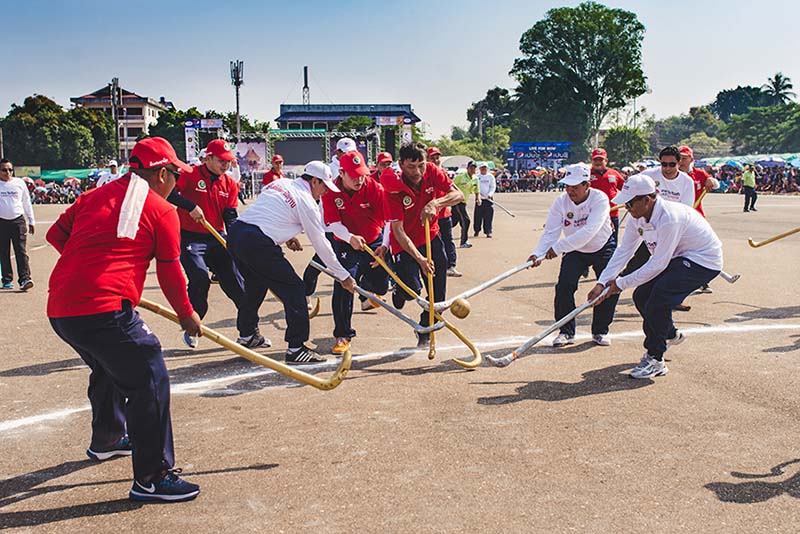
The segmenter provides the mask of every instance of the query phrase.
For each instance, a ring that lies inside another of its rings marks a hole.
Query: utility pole
[[[110,97],[112,114],[112,118],[114,122],[115,133],[115,137],[117,145],[117,153],[115,159],[119,158],[119,149],[121,145],[120,141],[119,122],[119,107],[121,103],[120,92],[119,79],[115,76],[109,85],[110,91]]]
[[[3,135],[3,131],[1,127],[0,130],[0,159],[4,159],[4,152]]]
[[[303,105],[310,105],[310,91],[308,83],[308,66],[304,66],[304,85],[302,91],[302,99]]]
[[[237,143],[241,141],[240,114],[240,87],[244,84],[243,71],[243,61],[240,60],[230,61],[231,84],[235,86],[236,102],[236,127]]]

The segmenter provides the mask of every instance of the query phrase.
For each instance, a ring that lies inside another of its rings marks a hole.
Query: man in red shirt
[[[602,148],[597,148],[593,150],[591,157],[591,170],[590,187],[603,191],[608,196],[610,207],[615,206],[611,201],[623,187],[624,183],[624,177],[617,171],[607,167],[608,160],[606,150]],[[614,227],[614,238],[618,241],[619,217],[619,210],[615,210],[611,212],[611,220]]]
[[[56,333],[75,350],[91,369],[88,394],[92,409],[92,440],[86,455],[99,462],[121,455],[133,455],[134,482],[129,494],[132,500],[173,502],[194,499],[200,487],[180,479],[173,470],[174,456],[170,409],[170,385],[159,341],[133,308],[139,303],[150,262],[155,257],[159,285],[180,319],[182,328],[191,335],[200,335],[200,318],[190,304],[179,263],[180,249],[179,221],[175,210],[165,199],[172,189],[180,172],[192,169],[179,160],[170,144],[162,138],[154,137],[137,142],[130,155],[130,173],[102,187],[84,193],[62,214],[48,232],[46,238],[61,254],[50,276],[47,314]]]
[[[215,274],[223,291],[238,308],[243,298],[243,280],[226,248],[202,225],[204,219],[219,233],[225,235],[225,229],[238,217],[238,187],[232,177],[226,173],[235,157],[221,138],[210,142],[206,148],[207,154],[203,164],[192,168],[190,172],[182,173],[167,200],[179,207],[178,213],[181,229],[181,263],[188,279],[188,292],[192,305],[202,319],[208,311],[208,294],[210,286],[209,270]],[[247,339],[239,338],[238,342],[250,348],[272,344],[258,334]],[[195,348],[198,342],[184,333],[184,342],[190,347]]]
[[[710,176],[703,170],[694,167],[694,163],[693,150],[687,146],[681,146],[679,149],[680,158],[678,164],[678,168],[689,175],[692,179],[694,183],[695,201],[696,203],[704,191],[710,192],[719,187],[718,181]],[[701,202],[695,207],[701,215],[705,216]]]
[[[382,152],[378,154],[376,164],[376,170],[370,175],[375,181],[380,182],[380,177],[385,169],[391,167],[393,160],[391,153],[387,152]]]
[[[282,169],[284,164],[284,160],[282,156],[277,154],[272,157],[272,165],[270,170],[265,173],[262,179],[262,185],[267,185],[272,182],[278,179],[285,178]]]
[[[369,176],[369,170],[359,152],[351,151],[339,157],[340,173],[335,183],[340,192],[329,190],[322,198],[324,223],[334,234],[333,248],[338,260],[362,288],[381,296],[388,291],[388,274],[379,266],[372,267],[372,257],[362,249],[365,244],[382,257],[387,249],[383,239],[383,231],[385,224],[383,187]],[[349,350],[351,339],[357,334],[351,325],[353,306],[353,293],[345,289],[339,284],[334,284],[332,303],[335,327],[334,332],[336,343],[332,351],[335,354],[342,354]]]
[[[441,208],[452,206],[463,201],[463,195],[445,172],[426,160],[426,147],[421,142],[405,144],[400,150],[399,158],[400,176],[391,169],[386,169],[380,179],[386,193],[386,218],[391,224],[390,243],[397,275],[419,295],[422,287],[420,276],[434,275],[434,301],[439,302],[445,300],[447,260],[437,221],[437,213]],[[393,295],[393,304],[399,309],[412,298],[400,288],[395,288]],[[426,240],[424,222],[427,218],[430,222],[432,265],[426,260]],[[429,313],[423,310],[420,316],[420,324],[429,325]],[[429,334],[418,334],[419,346],[429,343]]]

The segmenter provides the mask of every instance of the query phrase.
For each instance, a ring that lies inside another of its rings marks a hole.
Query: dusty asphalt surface
[[[45,316],[47,279],[57,255],[44,241],[45,230],[63,207],[35,207],[40,223],[29,245],[36,287],[30,293],[0,292],[0,452],[0,528],[34,532],[251,532],[795,532],[800,516],[800,433],[797,379],[800,368],[800,292],[797,275],[800,234],[756,250],[747,246],[747,236],[760,240],[800,225],[800,197],[760,197],[757,213],[742,214],[740,196],[711,195],[705,202],[709,218],[725,244],[726,271],[743,275],[735,286],[716,278],[712,294],[690,296],[691,312],[674,314],[688,341],[668,352],[670,374],[651,380],[630,380],[625,374],[642,356],[640,319],[626,291],[617,309],[611,348],[593,347],[588,341],[589,314],[578,318],[579,343],[563,350],[552,349],[546,341],[508,369],[485,367],[467,373],[448,360],[470,355],[450,332],[438,335],[438,358],[430,363],[407,327],[384,312],[355,313],[354,367],[343,384],[329,393],[297,385],[203,340],[197,351],[184,350],[176,326],[148,312],[140,312],[162,341],[173,384],[172,410],[178,466],[203,489],[198,499],[185,504],[143,506],[126,500],[132,474],[128,458],[97,465],[86,460],[90,421],[85,394],[89,369],[51,330]],[[472,314],[463,321],[452,319],[485,354],[503,355],[553,322],[552,305],[558,260],[525,272],[471,299]],[[494,239],[476,238],[472,249],[459,251],[460,279],[449,279],[450,296],[523,262],[537,240],[554,194],[500,194],[497,199],[518,215],[513,219],[496,209]],[[276,301],[268,298],[262,308],[261,330],[275,345],[260,352],[282,360],[284,320]],[[214,285],[205,324],[235,338],[234,307]],[[322,352],[331,349],[330,280],[321,278],[322,314],[312,321],[312,340]],[[300,270],[312,254],[309,246],[302,253],[287,253]],[[152,275],[144,296],[165,303]],[[584,280],[576,297],[582,302],[592,283]],[[332,365],[313,372],[330,373]]]

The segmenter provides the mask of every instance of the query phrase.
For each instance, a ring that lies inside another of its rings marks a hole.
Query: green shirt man
[[[466,203],[471,194],[478,194],[478,180],[475,174],[475,167],[473,163],[472,167],[468,167],[467,172],[458,175],[453,179],[454,183],[463,194],[464,196],[464,203]]]
[[[749,187],[755,187],[755,174],[751,169],[747,169],[742,175],[743,185]]]

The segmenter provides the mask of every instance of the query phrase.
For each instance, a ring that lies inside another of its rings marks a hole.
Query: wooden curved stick
[[[440,321],[455,335],[470,348],[473,354],[473,360],[469,361],[454,359],[453,361],[464,368],[471,369],[478,367],[482,361],[482,356],[480,352],[457,328],[447,321],[436,311],[433,315]],[[364,250],[373,257],[397,284],[401,288],[412,297],[419,300],[420,296],[404,283],[385,262],[382,258],[376,255],[369,246],[364,246]]]
[[[757,243],[751,238],[748,239],[748,243],[751,247],[756,248],[769,244],[773,242],[784,238],[795,233],[800,232],[800,227],[796,228],[788,231],[769,238],[763,241]]]
[[[320,311],[321,303],[320,298],[316,296],[316,301],[315,305],[309,313],[309,319],[312,319],[318,315]],[[277,300],[281,300],[277,297],[278,296],[273,294]]]
[[[430,325],[434,324],[434,291],[433,274],[430,272],[427,273],[427,280],[429,303],[429,323]],[[432,258],[430,224],[429,220],[426,217],[425,222],[426,254],[426,258],[429,268],[433,263]],[[430,332],[428,360],[433,360],[436,354],[435,345],[435,332]]]
[[[283,375],[321,390],[330,390],[335,388],[344,380],[351,366],[352,356],[349,350],[342,355],[342,360],[337,369],[331,377],[325,380],[264,356],[246,347],[242,346],[221,334],[201,324],[202,336],[234,352],[240,356],[252,362],[275,371]],[[178,317],[174,312],[152,301],[142,298],[138,306],[153,312],[174,322],[180,324]]]
[[[612,213],[619,210],[623,210],[626,209],[623,203],[618,205],[615,205],[610,208],[610,212],[612,212]]]
[[[708,190],[704,189],[700,196],[696,200],[693,205],[693,209],[697,209],[708,192]]]

